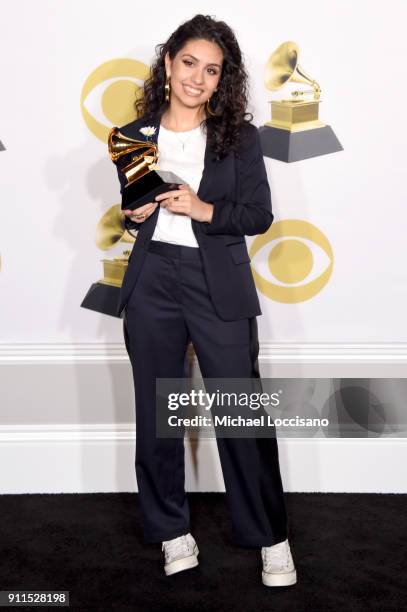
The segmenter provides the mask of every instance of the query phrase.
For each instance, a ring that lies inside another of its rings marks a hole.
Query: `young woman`
[[[198,547],[190,531],[188,502],[184,488],[184,442],[182,438],[165,438],[156,436],[155,379],[184,377],[187,346],[192,341],[203,378],[259,378],[258,362],[257,317],[261,312],[244,236],[265,233],[273,221],[270,192],[257,129],[247,119],[247,75],[237,40],[228,24],[203,15],[197,15],[180,26],[159,49],[141,98],[135,104],[138,119],[119,129],[123,134],[132,138],[153,140],[158,145],[160,169],[173,171],[187,181],[178,190],[168,191],[135,211],[127,213],[126,226],[138,232],[122,287],[119,315],[124,308],[124,336],[133,371],[136,405],[136,471],[145,539],[150,542],[161,542],[165,558],[165,573],[169,575],[198,565]],[[235,544],[261,549],[263,583],[270,586],[284,586],[296,583],[296,574],[287,537],[288,523],[280,472],[276,438],[217,438]],[[127,181],[118,168],[122,189]]]

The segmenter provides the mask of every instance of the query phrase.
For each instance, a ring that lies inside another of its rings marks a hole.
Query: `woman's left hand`
[[[211,221],[212,215],[213,205],[202,201],[188,184],[181,184],[177,190],[170,191],[162,193],[155,197],[155,201],[159,202],[160,206],[174,213],[179,213],[187,215],[197,221]]]

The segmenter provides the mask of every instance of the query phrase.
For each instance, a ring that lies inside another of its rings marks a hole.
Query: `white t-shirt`
[[[157,144],[159,153],[158,165],[160,169],[167,171],[173,171],[197,193],[203,172],[206,143],[206,135],[203,128],[199,126],[191,130],[180,132],[169,130],[160,125]],[[160,207],[156,225],[152,239],[171,243],[200,248],[192,228],[191,219],[188,215],[169,211],[165,208]]]

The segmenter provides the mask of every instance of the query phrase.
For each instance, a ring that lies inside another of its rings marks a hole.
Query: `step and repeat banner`
[[[405,168],[406,123],[401,102],[406,88],[401,67],[407,48],[402,19],[404,2],[391,1],[388,12],[370,2],[314,1],[307,5],[295,0],[289,4],[261,5],[254,11],[244,2],[202,3],[198,11],[226,21],[236,33],[250,77],[250,111],[261,134],[272,197],[274,222],[266,234],[246,238],[263,315],[258,318],[260,343],[406,343],[406,300],[405,231],[407,218]],[[1,1],[2,9],[0,123],[1,226],[0,233],[1,339],[3,343],[78,343],[123,342],[121,319],[80,307],[91,284],[108,279],[112,263],[122,268],[134,240],[118,224],[120,196],[116,170],[108,155],[107,140],[110,127],[123,125],[134,118],[133,104],[153,61],[155,49],[178,25],[198,12],[184,1],[171,6],[161,0],[138,7],[132,2],[24,1],[17,3]],[[301,110],[292,103],[300,89],[308,94]]]

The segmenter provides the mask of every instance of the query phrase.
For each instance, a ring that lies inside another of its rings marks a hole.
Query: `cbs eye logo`
[[[131,59],[116,59],[104,63],[97,67],[86,80],[83,86],[80,99],[81,112],[85,122],[91,132],[104,143],[107,143],[109,131],[112,125],[124,125],[135,119],[133,104],[144,82],[149,75],[150,68],[144,63]]]
[[[284,303],[296,303],[308,300],[321,291],[329,281],[333,268],[333,250],[326,236],[314,225],[306,221],[290,219],[273,223],[267,232],[256,237],[250,247],[249,253],[254,279],[257,287],[266,296],[276,301]],[[269,281],[270,274],[274,277]],[[265,248],[266,243],[269,248]]]

